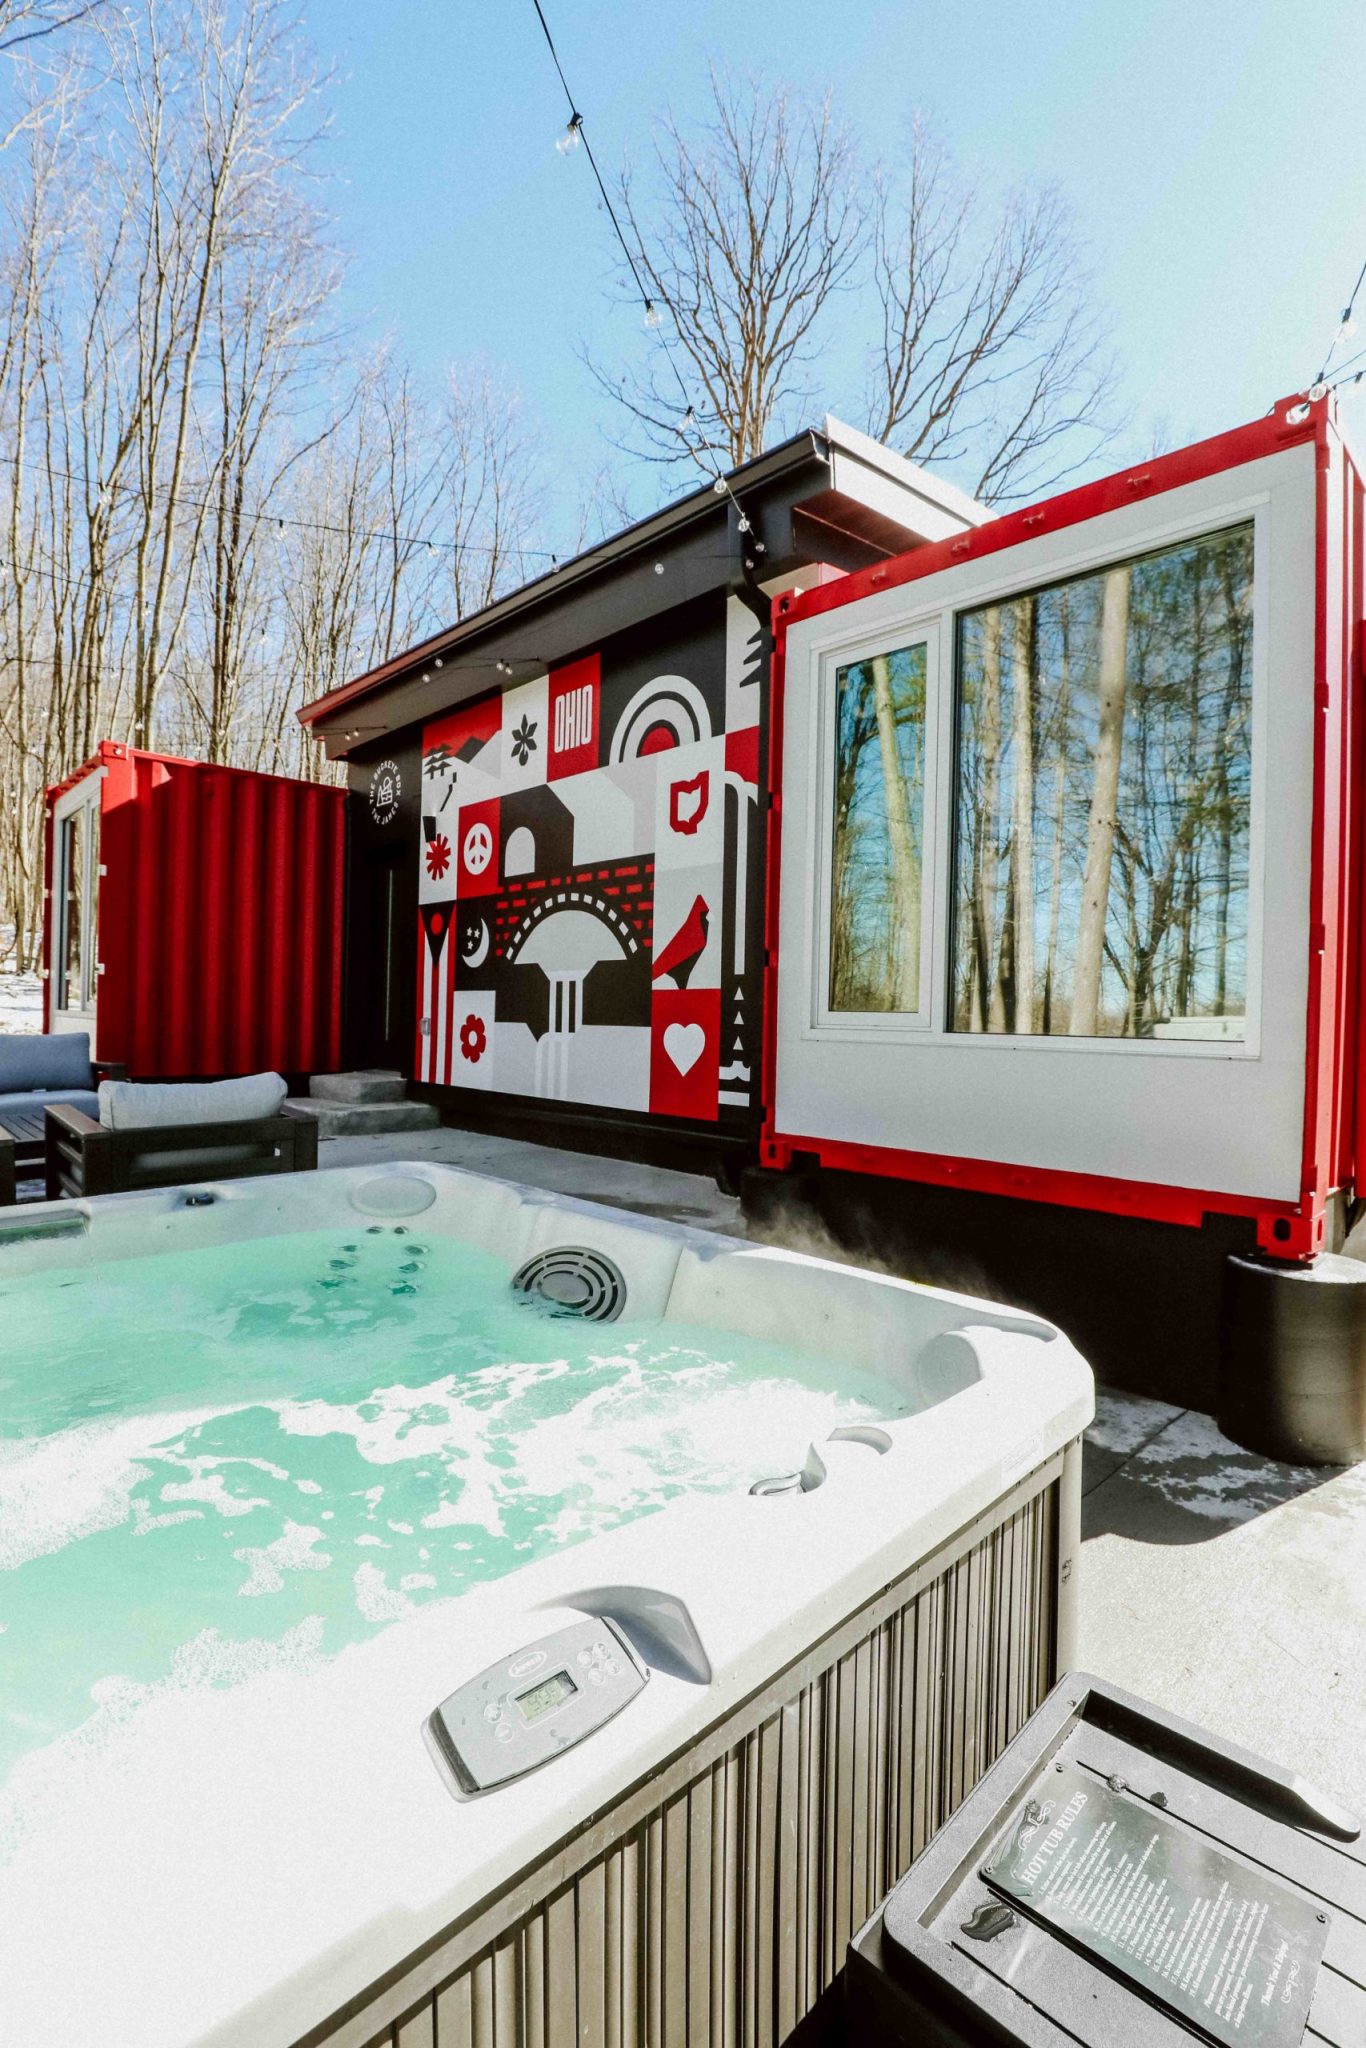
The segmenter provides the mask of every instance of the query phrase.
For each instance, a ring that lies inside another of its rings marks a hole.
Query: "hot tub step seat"
[[[347,1102],[331,1101],[311,1096],[289,1098],[289,1107],[317,1121],[320,1139],[348,1136],[367,1136],[432,1128],[440,1124],[439,1114],[432,1105],[404,1100]]]
[[[392,1070],[371,1069],[310,1076],[309,1097],[329,1102],[347,1104],[401,1103],[405,1099],[406,1085],[402,1074]]]

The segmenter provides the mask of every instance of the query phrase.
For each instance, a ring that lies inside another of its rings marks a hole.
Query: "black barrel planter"
[[[1301,1266],[1254,1257],[1232,1256],[1226,1261],[1218,1421],[1223,1432],[1240,1445],[1291,1463],[1343,1465],[1366,1457],[1366,1263],[1326,1253]]]

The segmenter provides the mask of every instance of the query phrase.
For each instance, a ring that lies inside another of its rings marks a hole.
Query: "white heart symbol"
[[[704,1028],[698,1023],[679,1024],[675,1022],[666,1027],[663,1036],[664,1049],[680,1075],[686,1075],[694,1065],[705,1048],[706,1036]]]

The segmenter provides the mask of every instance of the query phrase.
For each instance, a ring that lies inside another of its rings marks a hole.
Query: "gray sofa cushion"
[[[122,1129],[189,1126],[263,1119],[277,1115],[288,1091],[284,1079],[276,1073],[264,1073],[220,1081],[172,1084],[104,1082],[99,1087],[99,1120],[105,1128]]]
[[[0,1093],[0,1120],[9,1111],[39,1112],[47,1105],[63,1105],[75,1108],[93,1118],[98,1117],[99,1097],[93,1089],[86,1090],[74,1089],[42,1089]]]
[[[93,1091],[96,1084],[91,1065],[89,1033],[0,1034],[0,1093],[11,1094],[23,1091]]]

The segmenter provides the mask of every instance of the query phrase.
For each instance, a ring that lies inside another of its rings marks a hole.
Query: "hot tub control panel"
[[[463,1791],[470,1794],[484,1792],[533,1770],[595,1731],[642,1691],[650,1672],[612,1621],[590,1617],[526,1645],[486,1669],[443,1701],[430,1718],[431,1735]]]

